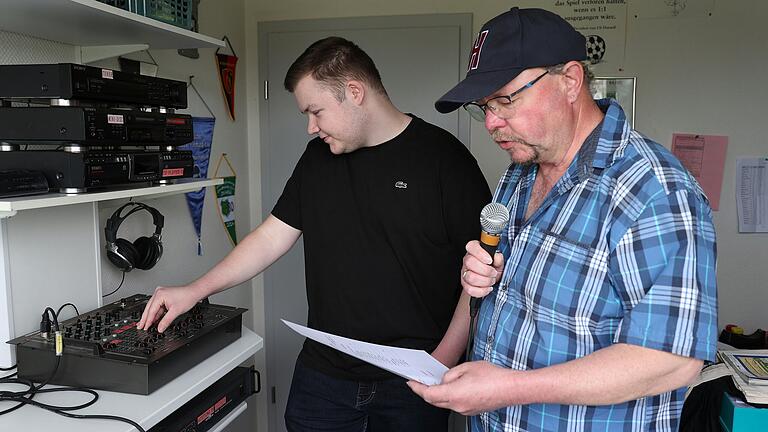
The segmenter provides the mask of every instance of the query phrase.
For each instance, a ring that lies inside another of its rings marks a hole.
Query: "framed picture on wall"
[[[635,93],[636,77],[595,77],[592,82],[591,90],[593,95],[596,99],[605,98],[613,98],[621,105],[631,126],[635,128],[634,114],[635,112]]]

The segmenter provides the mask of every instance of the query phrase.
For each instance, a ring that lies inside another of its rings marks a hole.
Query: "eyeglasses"
[[[490,110],[497,117],[501,119],[509,119],[512,115],[512,103],[517,101],[512,99],[517,96],[525,90],[531,87],[549,72],[545,71],[541,75],[530,81],[514,92],[508,95],[497,96],[491,99],[484,104],[478,104],[474,102],[465,103],[463,107],[470,115],[474,119],[481,122],[485,121],[487,110]]]

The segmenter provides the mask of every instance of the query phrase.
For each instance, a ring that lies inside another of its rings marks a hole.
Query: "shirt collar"
[[[619,104],[614,99],[601,99],[595,101],[604,114],[604,118],[589,135],[579,150],[575,159],[559,183],[559,187],[567,189],[587,178],[596,169],[604,169],[614,163],[624,153],[622,143],[626,142],[630,129],[623,111]]]
[[[626,115],[620,105],[613,99],[600,99],[595,101],[598,106],[605,115],[603,120],[598,143],[593,155],[592,162],[592,166],[596,168],[606,168],[611,165],[622,156],[631,130],[630,126],[626,119]]]

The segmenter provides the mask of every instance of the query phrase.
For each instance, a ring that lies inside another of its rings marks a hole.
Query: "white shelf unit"
[[[78,194],[50,194],[28,197],[0,199],[0,366],[9,366],[15,359],[6,340],[34,329],[15,324],[14,315],[26,316],[39,309],[42,303],[59,304],[65,298],[87,309],[101,306],[100,231],[99,204],[110,205],[109,201],[134,197],[155,198],[222,184],[223,179],[184,180],[168,185]],[[92,0],[0,0],[0,31],[71,45],[80,48],[73,61],[86,63],[145,49],[216,48],[227,46],[224,41],[177,27]],[[261,337],[244,327],[243,337],[152,394],[145,396],[105,392],[97,404],[87,409],[84,413],[105,413],[134,418],[147,429],[262,348],[263,342]],[[53,429],[127,432],[135,429],[124,423],[101,421],[86,422],[63,418],[32,407],[25,407],[0,418],[0,430],[40,430]],[[228,417],[228,422],[246,409],[244,404]]]
[[[15,215],[18,211],[75,204],[105,201],[126,198],[152,195],[156,198],[165,195],[192,191],[207,187],[223,184],[223,179],[219,178],[212,179],[201,179],[178,180],[173,184],[136,188],[77,194],[71,194],[51,193],[37,196],[10,198],[0,201],[0,219]]]
[[[126,45],[145,44],[154,49],[201,48],[212,48],[225,47],[225,42],[217,39],[132,13],[94,0],[3,0],[0,9],[0,30],[22,34],[30,36],[84,47],[114,45]]]
[[[101,277],[100,256],[102,245],[99,236],[102,230],[101,222],[98,216],[99,203],[132,197],[149,197],[154,198],[197,190],[224,183],[222,178],[178,180],[175,184],[71,195],[53,194],[8,199],[0,201],[0,341],[4,342],[33,329],[20,327],[15,323],[14,315],[29,317],[33,311],[42,310],[39,303],[41,297],[53,295],[72,299],[86,309],[101,306]],[[0,366],[6,367],[15,361],[10,345],[0,342]],[[62,285],[52,294],[48,293],[45,286],[58,283]],[[14,229],[9,229],[9,219],[13,215]],[[64,304],[49,299],[50,304]]]

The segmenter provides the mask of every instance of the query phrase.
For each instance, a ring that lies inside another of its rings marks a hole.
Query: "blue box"
[[[768,408],[757,408],[749,405],[739,398],[724,392],[722,400],[719,421],[726,432],[752,432],[768,430]]]
[[[190,30],[193,28],[192,6],[192,0],[130,0],[129,3],[131,11],[144,16],[179,27]]]

